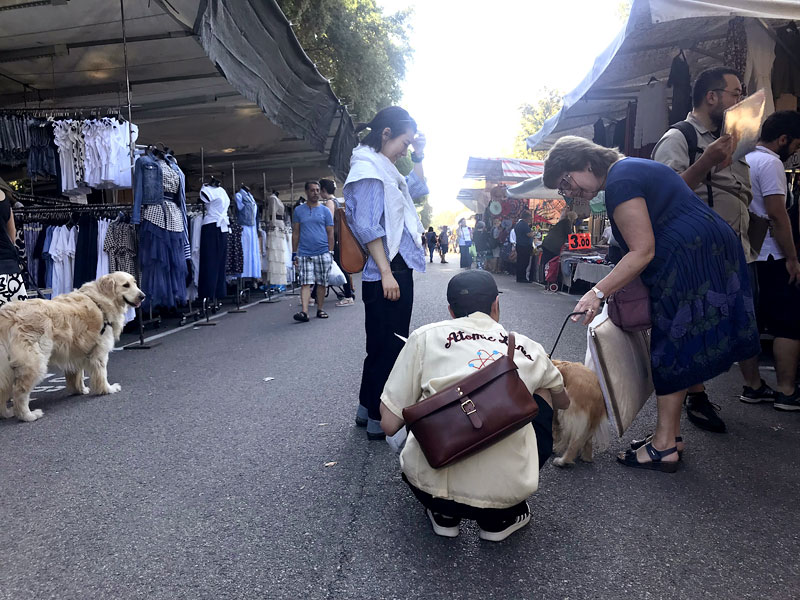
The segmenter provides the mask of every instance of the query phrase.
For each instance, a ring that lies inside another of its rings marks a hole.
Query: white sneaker
[[[434,532],[439,536],[452,538],[457,537],[460,533],[460,523],[461,519],[450,517],[436,513],[433,513],[430,509],[426,509],[427,515],[432,525]]]
[[[529,507],[526,501],[526,512],[510,520],[498,524],[498,527],[504,527],[496,532],[492,526],[491,530],[485,530],[483,526],[479,526],[479,538],[484,540],[496,542],[502,541],[508,537],[513,533],[526,525],[530,522],[531,516]]]
[[[335,306],[339,307],[350,306],[354,305],[354,299],[352,298],[343,298],[343,299],[337,302],[336,302]]]

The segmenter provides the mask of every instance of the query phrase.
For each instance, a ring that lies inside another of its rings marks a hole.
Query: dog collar
[[[97,306],[101,313],[103,320],[103,326],[100,331],[100,336],[104,335],[107,328],[112,325],[107,319],[105,314],[99,304],[94,299],[87,295],[87,299],[88,298]]]

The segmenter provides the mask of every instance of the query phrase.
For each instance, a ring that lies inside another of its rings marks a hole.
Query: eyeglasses
[[[724,88],[718,88],[710,91],[721,92],[725,92],[729,93],[732,97],[738,101],[742,99],[746,98],[746,93],[742,90],[736,90],[732,91]]]
[[[571,190],[575,189],[582,190],[577,185],[572,177],[569,173],[565,173],[558,185],[557,190],[558,194],[565,198],[570,197]]]

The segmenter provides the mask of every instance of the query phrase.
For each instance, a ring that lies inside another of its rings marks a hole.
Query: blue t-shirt
[[[329,209],[321,204],[313,208],[306,204],[302,204],[295,209],[293,217],[294,223],[300,225],[300,234],[297,252],[298,256],[317,256],[330,252],[326,227],[333,227],[333,217]]]

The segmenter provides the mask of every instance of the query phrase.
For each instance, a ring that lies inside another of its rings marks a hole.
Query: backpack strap
[[[683,120],[672,125],[669,129],[676,129],[682,133],[687,143],[688,149],[689,166],[692,166],[695,162],[698,154],[703,152],[698,148],[698,138],[696,129],[690,122]],[[708,203],[709,207],[713,208],[713,193],[711,185],[711,171],[706,176],[706,184],[708,199]]]

